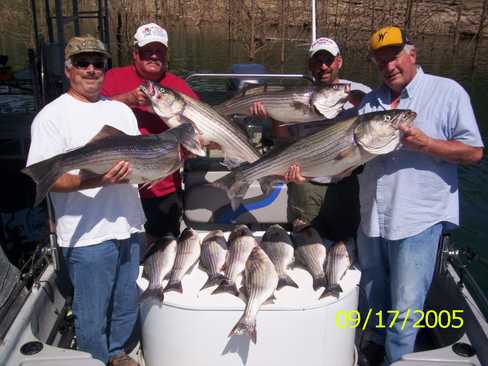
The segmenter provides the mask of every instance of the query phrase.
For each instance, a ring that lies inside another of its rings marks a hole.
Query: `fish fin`
[[[168,118],[163,119],[166,124],[169,128],[173,128],[178,126],[186,122],[182,121],[181,115],[175,115],[175,116]]]
[[[200,290],[201,291],[204,289],[217,285],[218,285],[225,280],[225,277],[221,274],[217,274],[213,276],[208,278],[207,280]]]
[[[158,288],[147,289],[140,295],[139,299],[139,303],[141,303],[145,300],[151,298],[158,300],[162,303],[164,300],[164,292],[162,288],[160,287],[156,287]]]
[[[47,195],[52,186],[63,173],[61,166],[63,157],[58,155],[31,165],[21,170],[25,174],[29,176],[36,184],[36,192],[34,206],[37,206]]]
[[[89,141],[89,143],[93,143],[94,142],[99,141],[116,136],[127,136],[127,134],[120,130],[114,127],[108,125],[104,125],[100,131]]]
[[[170,132],[183,147],[190,152],[198,156],[204,157],[206,154],[205,150],[203,149],[197,136],[198,136],[197,130],[194,125],[190,122],[186,123],[183,123],[180,125],[162,133],[161,135]]]
[[[221,189],[225,189],[228,197],[230,201],[233,211],[236,211],[249,188],[250,184],[244,180],[239,179],[241,175],[239,171],[233,171],[212,183],[210,184],[213,186]]]
[[[214,294],[222,293],[226,292],[234,295],[237,297],[239,296],[239,292],[235,283],[231,282],[227,280],[225,280],[211,293]]]
[[[186,272],[185,275],[191,273],[193,269],[197,266],[198,266],[199,262],[198,258],[196,261],[196,262],[191,265]]]
[[[262,193],[265,195],[267,195],[271,193],[273,189],[273,187],[276,183],[280,183],[284,181],[282,176],[276,175],[271,175],[258,179]]]
[[[334,160],[339,161],[347,158],[353,154],[356,149],[356,147],[354,146],[350,146],[337,155]]]
[[[294,101],[290,103],[290,106],[295,109],[301,111],[307,112],[310,110],[310,106],[307,104],[301,103],[297,101]]]
[[[279,290],[284,287],[287,286],[298,288],[298,286],[296,282],[287,274],[283,274],[279,279],[278,281],[277,290]]]
[[[274,304],[276,299],[275,295],[273,294],[265,301],[264,301],[263,305]]]
[[[225,157],[224,160],[225,161],[220,162],[220,164],[230,170],[238,167],[244,163],[244,161],[240,160],[235,158],[233,159]]]
[[[347,169],[342,172],[331,178],[331,182],[336,182],[342,179],[343,178],[350,176],[357,167],[356,165]]]
[[[323,297],[333,296],[337,298],[339,298],[340,293],[343,292],[343,291],[340,285],[336,284],[335,285],[329,286],[326,287],[320,297],[320,299],[325,298]]]
[[[255,318],[251,319],[247,318],[244,314],[233,328],[229,334],[229,337],[236,335],[242,335],[246,334],[250,337],[254,344],[256,344],[257,339],[256,322]]]
[[[321,277],[323,278],[314,278],[313,281],[313,288],[314,290],[318,290],[321,287],[327,287],[327,281],[325,277]]]
[[[172,282],[170,281],[164,289],[163,293],[164,292],[168,292],[173,291],[181,293],[183,293],[183,291],[181,281]]]

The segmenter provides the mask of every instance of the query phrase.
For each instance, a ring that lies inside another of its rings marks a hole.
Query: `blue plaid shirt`
[[[389,240],[398,240],[418,234],[436,223],[445,222],[448,229],[459,225],[458,175],[456,164],[418,152],[402,149],[378,157],[367,163],[360,177],[361,229],[369,237],[382,237]],[[482,147],[483,144],[470,101],[469,95],[458,83],[450,79],[426,74],[418,66],[415,78],[403,89],[397,109],[409,109],[415,111],[417,115],[414,125],[432,138],[442,140],[455,140],[476,147]],[[366,96],[359,108],[359,114],[390,109],[391,98],[390,89],[384,85]]]

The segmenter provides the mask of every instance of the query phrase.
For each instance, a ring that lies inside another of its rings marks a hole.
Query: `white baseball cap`
[[[316,52],[321,51],[326,51],[330,53],[334,56],[337,56],[340,52],[339,48],[336,42],[333,40],[329,38],[323,37],[321,37],[312,42],[311,46],[309,50],[309,56],[312,57]]]
[[[154,23],[150,23],[141,26],[138,28],[134,36],[134,44],[140,47],[142,47],[152,42],[158,42],[162,44],[168,48],[168,35],[165,29]]]

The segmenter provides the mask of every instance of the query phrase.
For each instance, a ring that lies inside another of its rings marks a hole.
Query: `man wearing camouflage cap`
[[[126,183],[132,169],[128,162],[120,161],[104,174],[87,176],[74,171],[62,175],[52,187],[50,196],[54,207],[57,239],[63,253],[74,289],[73,309],[78,350],[90,353],[93,357],[111,365],[138,365],[124,353],[124,346],[133,331],[138,312],[136,279],[138,275],[139,249],[145,220],[136,185]],[[104,125],[111,126],[129,135],[139,135],[137,122],[131,110],[123,103],[101,99],[100,93],[109,54],[102,42],[91,36],[71,38],[65,49],[65,74],[69,81],[69,90],[43,108],[34,119],[31,129],[32,138],[27,165],[32,164],[85,145],[97,135]]]
[[[413,324],[419,319],[418,310],[422,311],[433,277],[441,232],[457,227],[459,223],[457,168],[460,164],[479,163],[483,155],[483,145],[468,94],[456,81],[427,74],[416,63],[416,48],[404,32],[398,27],[391,26],[380,29],[371,36],[369,43],[370,56],[377,67],[384,84],[366,96],[359,108],[360,114],[397,108],[414,110],[417,114],[413,127],[401,126],[403,148],[368,162],[359,178],[360,190],[361,223],[358,232],[358,244],[359,260],[362,272],[361,287],[366,291],[366,301],[360,305],[365,316],[371,308],[374,314],[381,312],[387,328],[378,326],[376,315],[369,323],[368,341],[362,350],[361,365],[377,365],[384,361],[388,365],[398,360],[404,355],[413,351],[418,330]]]

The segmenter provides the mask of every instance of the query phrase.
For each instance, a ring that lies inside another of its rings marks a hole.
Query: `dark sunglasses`
[[[105,69],[106,65],[105,61],[103,60],[91,60],[81,59],[79,60],[73,60],[72,64],[75,68],[80,69],[85,69],[89,67],[89,65],[94,65],[92,66],[96,69],[101,69],[99,70]]]
[[[324,64],[328,66],[329,66],[335,61],[336,57],[331,54],[328,54],[324,55],[316,56],[312,57],[312,62],[317,65],[321,65]]]

